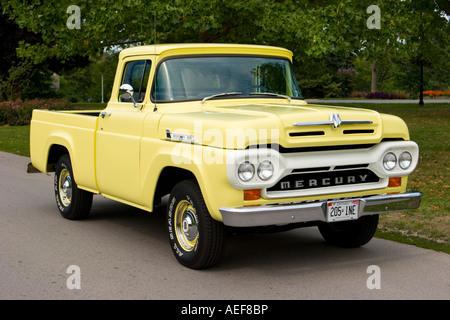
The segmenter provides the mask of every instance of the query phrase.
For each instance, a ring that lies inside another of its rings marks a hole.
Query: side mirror
[[[134,91],[133,87],[129,84],[122,84],[119,89],[120,98],[128,100],[131,99],[135,108],[138,108],[138,106],[135,100],[134,99]]]

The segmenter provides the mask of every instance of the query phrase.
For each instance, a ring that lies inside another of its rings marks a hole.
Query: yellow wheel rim
[[[178,242],[182,247],[186,251],[192,251],[195,247],[197,243],[198,239],[198,222],[194,207],[192,206],[190,202],[186,200],[181,200],[178,204],[176,208],[174,217],[175,223],[175,232]]]
[[[66,207],[70,206],[71,201],[72,197],[72,182],[70,174],[68,170],[64,168],[61,172],[59,176],[58,186],[59,192],[59,196],[63,205]]]

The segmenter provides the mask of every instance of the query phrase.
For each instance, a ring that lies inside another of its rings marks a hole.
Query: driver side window
[[[131,61],[126,64],[121,84],[128,84],[132,86],[134,90],[134,98],[137,103],[143,102],[147,88],[150,71],[151,64],[151,60],[140,60],[136,61]],[[121,102],[132,102],[132,100],[123,98],[119,95],[118,100]]]

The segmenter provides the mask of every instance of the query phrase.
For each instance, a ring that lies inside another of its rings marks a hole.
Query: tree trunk
[[[377,61],[376,61],[371,64],[372,73],[371,84],[371,92],[376,92],[377,90]]]

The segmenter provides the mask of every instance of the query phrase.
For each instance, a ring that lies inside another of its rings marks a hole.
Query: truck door
[[[133,60],[125,63],[120,85],[129,83],[134,89],[133,97],[138,106],[134,106],[132,99],[125,99],[119,96],[117,100],[113,97],[106,108],[100,115],[96,137],[96,171],[98,187],[101,193],[107,196],[136,204],[141,205],[140,170],[140,150],[145,114],[141,109],[144,101],[151,67],[151,60]]]

